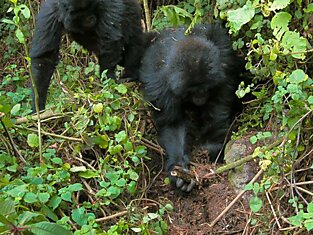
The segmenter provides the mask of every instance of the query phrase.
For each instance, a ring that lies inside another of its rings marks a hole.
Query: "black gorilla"
[[[114,69],[117,64],[123,65],[125,69],[124,77],[128,78],[137,79],[139,75],[138,72],[142,55],[144,50],[143,34],[141,26],[141,10],[140,6],[136,0],[48,0],[43,3],[39,13],[36,19],[36,24],[31,46],[30,56],[32,60],[32,71],[37,89],[39,94],[39,110],[44,109],[46,100],[47,92],[53,72],[58,61],[60,41],[63,33],[68,33],[72,39],[76,41],[90,51],[96,54],[99,60],[101,73],[104,69],[108,69],[108,77],[114,77]],[[35,111],[35,104],[33,95],[33,110]]]
[[[189,35],[185,36],[185,27],[174,29],[168,29],[161,32],[144,54],[140,74],[140,79],[143,83],[145,99],[161,110],[154,112],[154,118],[158,131],[159,142],[165,148],[168,159],[166,166],[166,171],[171,171],[176,165],[187,169],[189,158],[190,147],[195,139],[207,150],[212,158],[216,158],[223,145],[226,134],[234,115],[234,106],[236,101],[235,92],[239,79],[241,63],[232,50],[231,43],[226,31],[218,24],[213,25],[197,25]],[[188,183],[179,178],[170,177],[171,181],[179,188],[184,191],[190,191],[195,183]]]

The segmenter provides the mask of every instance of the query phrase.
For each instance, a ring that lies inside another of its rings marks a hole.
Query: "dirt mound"
[[[247,203],[240,200],[211,228],[209,225],[230,203],[237,195],[227,181],[227,174],[212,177],[201,182],[201,186],[195,188],[189,193],[183,193],[169,185],[165,185],[164,182],[165,173],[161,173],[153,183],[148,193],[148,198],[160,201],[168,200],[172,202],[174,207],[174,211],[168,217],[169,230],[168,234],[173,235],[185,235],[226,234],[241,234],[244,232],[247,222],[248,208]],[[213,167],[208,164],[197,166],[197,172],[202,171],[202,175],[205,170],[208,174]],[[155,156],[151,163],[155,168],[160,162],[160,156]],[[200,159],[193,158],[193,161],[198,162],[203,162],[203,156],[197,155]],[[153,169],[154,174],[157,169]]]

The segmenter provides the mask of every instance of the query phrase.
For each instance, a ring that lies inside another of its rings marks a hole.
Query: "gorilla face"
[[[96,27],[97,21],[97,15],[94,13],[98,11],[95,9],[97,5],[98,0],[92,1],[85,1],[72,0],[64,2],[64,3],[63,7],[65,16],[63,16],[64,18],[63,23],[64,27],[67,32],[72,32],[76,33],[80,32],[85,32],[91,30]]]
[[[198,106],[202,106],[205,105],[208,99],[209,95],[209,91],[205,89],[199,89],[199,90],[192,93],[191,95],[191,99],[194,105]]]

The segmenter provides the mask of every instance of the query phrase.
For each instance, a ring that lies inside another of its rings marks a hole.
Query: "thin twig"
[[[301,187],[297,186],[294,187],[299,190],[300,191],[301,191],[310,195],[313,196],[313,193]]]
[[[112,215],[100,218],[95,219],[95,222],[101,222],[109,220],[114,218],[123,216],[127,214],[129,212],[127,211],[123,211]]]
[[[1,117],[0,119],[1,123],[7,136],[9,140],[9,142],[13,150],[15,156],[21,159],[22,162],[26,163],[26,161],[22,155],[20,153],[15,145],[15,144],[12,137],[11,136],[5,125],[5,124],[2,119]]]
[[[78,138],[65,136],[52,133],[44,132],[46,131],[41,131],[41,134],[48,136],[50,136],[66,140],[79,142],[83,143],[84,141],[82,139]],[[23,127],[16,125],[14,126],[17,128],[26,130],[36,133],[38,133],[38,130],[36,129],[29,128]]]
[[[302,185],[313,184],[313,181],[306,181],[304,182],[299,182],[291,184],[288,184],[288,186],[291,186],[296,185],[297,186]]]
[[[243,195],[246,191],[247,190],[242,190],[230,204],[218,215],[216,219],[213,219],[215,220],[208,225],[211,227],[212,227],[226,214],[229,210]],[[254,183],[262,174],[263,172],[262,168],[254,177],[249,183],[250,184]]]
[[[275,211],[269,196],[269,194],[266,190],[265,192],[266,196],[269,203],[275,219],[280,230],[282,228],[279,221],[277,217],[277,215]]]

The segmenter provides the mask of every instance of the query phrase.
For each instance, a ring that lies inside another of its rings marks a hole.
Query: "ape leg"
[[[32,66],[32,75],[34,79],[36,88],[38,93],[38,100],[39,110],[43,110],[45,107],[49,84],[56,65],[58,61],[58,55],[57,53],[53,53],[46,57],[36,58],[32,58],[31,62]],[[36,113],[35,99],[35,95],[33,87],[32,88],[32,111]]]
[[[103,48],[101,54],[97,57],[99,58],[100,70],[101,74],[104,70],[108,69],[107,76],[109,78],[115,79],[115,68],[118,63],[122,61],[122,47],[121,42],[118,41],[116,42],[107,43],[109,44]]]
[[[203,141],[202,147],[208,150],[211,160],[215,160],[222,148],[229,128],[232,117],[231,112],[231,106],[227,105],[218,104],[218,102],[212,106],[208,106],[206,111],[209,112],[209,119],[207,116],[207,125],[204,126],[202,134],[202,143]]]
[[[139,78],[139,70],[141,63],[141,59],[144,52],[143,38],[142,34],[138,34],[140,35],[136,36],[130,40],[129,44],[125,48],[123,65],[125,69],[125,71],[123,75],[124,78],[132,81],[134,80],[138,80]]]
[[[180,166],[187,171],[188,171],[189,158],[186,152],[187,145],[186,141],[187,131],[186,125],[183,123],[173,126],[165,126],[160,129],[159,136],[159,142],[165,149],[167,157],[166,167],[166,171],[170,173],[171,170],[176,166]],[[170,175],[169,177],[171,181],[171,183],[175,184],[177,188],[179,188],[183,191],[190,192],[196,183],[192,180],[191,182],[186,182],[180,178],[174,177]]]

